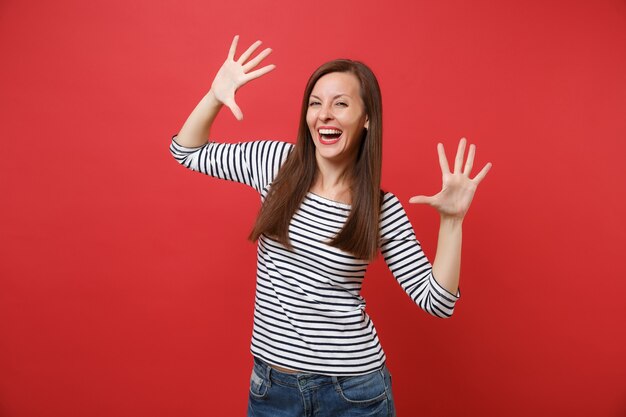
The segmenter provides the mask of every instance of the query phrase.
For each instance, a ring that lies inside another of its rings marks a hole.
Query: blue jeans
[[[276,370],[255,356],[253,370],[251,375],[248,408],[248,417],[354,417],[362,416],[379,417],[395,417],[395,410],[391,388],[391,376],[386,366],[365,375],[353,376],[332,376],[304,373],[286,373]]]

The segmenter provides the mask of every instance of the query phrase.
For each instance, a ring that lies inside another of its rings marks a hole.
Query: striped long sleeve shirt
[[[340,231],[350,212],[350,205],[334,201],[309,192],[291,221],[288,235],[294,249],[290,250],[264,234],[258,239],[257,274],[251,353],[271,364],[306,372],[329,375],[355,375],[364,374],[380,368],[386,359],[373,323],[365,311],[365,302],[360,293],[368,262],[327,244]],[[423,252],[401,203],[392,193],[385,193],[383,199],[380,220],[380,250],[395,279],[418,306],[434,316],[445,318],[452,315],[454,306],[460,295],[448,292],[433,277],[430,263]],[[215,177],[245,184],[254,188],[264,200],[275,176],[294,146],[290,143],[275,141],[259,141],[230,144],[210,142],[198,148],[182,147],[173,137],[170,150],[175,159],[187,168]]]

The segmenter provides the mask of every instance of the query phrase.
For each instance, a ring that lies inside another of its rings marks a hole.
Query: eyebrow
[[[332,98],[333,100],[343,96],[350,98],[353,98],[350,95],[346,94],[338,94]],[[311,93],[310,98],[314,98],[320,100],[322,100],[317,96],[312,94]]]

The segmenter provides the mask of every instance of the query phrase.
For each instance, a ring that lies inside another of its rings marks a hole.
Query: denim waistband
[[[309,387],[320,386],[328,384],[334,384],[345,378],[350,378],[350,376],[334,376],[311,373],[303,372],[289,373],[283,372],[270,366],[269,364],[258,357],[254,356],[254,368],[257,375],[262,376],[268,383],[275,382],[285,386],[297,387],[301,388],[305,386]],[[385,367],[383,364],[383,368],[372,372],[381,372]]]

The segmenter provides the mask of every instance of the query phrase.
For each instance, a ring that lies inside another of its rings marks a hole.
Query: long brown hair
[[[378,249],[379,225],[381,198],[380,184],[382,159],[382,101],[379,85],[372,71],[364,63],[345,59],[339,59],[323,64],[312,74],[306,85],[302,102],[298,134],[295,146],[273,181],[249,238],[254,241],[262,234],[271,237],[292,250],[288,235],[290,221],[311,188],[317,173],[316,150],[306,120],[310,95],[317,81],[324,75],[335,72],[345,72],[354,74],[359,80],[360,92],[369,121],[368,129],[364,131],[356,161],[349,175],[352,200],[351,211],[342,229],[329,244],[350,253],[359,259],[370,260],[376,257]]]

